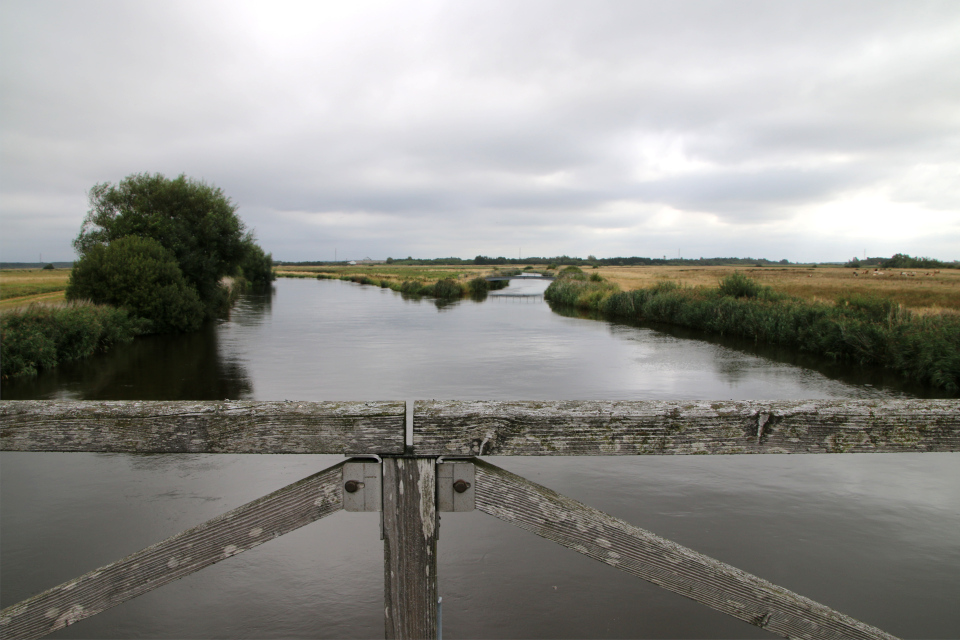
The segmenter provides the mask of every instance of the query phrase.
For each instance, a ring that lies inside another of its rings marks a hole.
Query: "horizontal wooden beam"
[[[78,451],[144,453],[279,453],[324,454],[400,453],[404,451],[405,402],[264,402],[242,401],[217,402],[151,401],[98,402],[82,401],[1,401],[0,406],[0,449],[7,451]]]
[[[960,400],[889,399],[883,400],[727,401],[576,402],[419,401],[415,402],[413,448],[415,455],[595,455],[902,452],[960,451]]]
[[[39,638],[59,629],[101,612],[213,564],[238,554],[338,511],[342,508],[342,463],[336,465],[106,566],[102,567],[0,611],[0,637],[12,639]]]
[[[767,581],[655,535],[478,459],[476,463],[476,509],[491,515],[719,611],[784,637],[826,639],[894,639],[891,635]]]

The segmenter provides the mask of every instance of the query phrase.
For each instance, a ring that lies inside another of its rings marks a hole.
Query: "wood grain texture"
[[[892,640],[893,636],[769,582],[655,535],[478,459],[476,463],[476,505],[477,509],[702,604],[784,637],[826,639],[879,639]]]
[[[423,458],[383,458],[384,581],[385,638],[437,638],[437,542],[436,481],[435,460]]]
[[[336,512],[342,508],[342,467],[344,462],[327,469],[108,565],[9,607],[0,612],[0,637],[7,639],[37,638],[96,614],[210,565],[226,559]]]
[[[405,402],[193,402],[127,401],[119,402],[61,401],[1,401],[0,406],[0,448],[5,451],[74,451],[152,453],[297,453],[320,454],[401,453],[404,449]]]
[[[904,452],[960,451],[960,400],[888,400],[726,401],[577,402],[417,401],[415,405],[413,450],[416,455],[594,455]]]

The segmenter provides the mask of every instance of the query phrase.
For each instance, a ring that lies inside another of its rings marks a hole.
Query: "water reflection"
[[[274,299],[277,293],[276,286],[271,284],[267,287],[263,287],[250,291],[241,297],[235,304],[227,318],[244,326],[255,326],[263,323],[265,318],[272,312]]]
[[[155,336],[115,350],[105,356],[3,388],[4,397],[138,399],[375,400],[425,398],[514,399],[757,399],[844,398],[907,393],[882,374],[841,367],[810,355],[676,329],[597,321],[594,314],[551,308],[538,298],[492,295],[483,302],[442,303],[342,281],[289,280],[262,294],[247,294],[227,319],[190,336]],[[493,462],[583,502],[906,637],[948,637],[960,624],[958,568],[958,467],[955,453],[834,456],[693,456],[626,458],[498,459]],[[6,606],[340,461],[340,456],[152,456],[5,453],[0,471],[1,606]],[[372,637],[382,634],[382,548],[377,517],[342,512],[57,633],[54,637]],[[761,637],[767,634],[475,511],[442,516],[439,556],[445,632],[451,637]],[[545,284],[541,281],[510,285],[511,294]]]
[[[68,363],[34,378],[4,381],[2,391],[3,399],[161,400],[180,399],[215,400],[249,398],[253,388],[249,374],[241,360],[219,349],[219,323],[210,322],[196,332],[182,335],[159,335],[140,338],[129,344],[116,346],[110,352],[73,363]],[[261,318],[270,308],[261,302],[251,306],[252,314],[234,312],[234,316],[240,316],[244,323],[255,324],[259,309]]]

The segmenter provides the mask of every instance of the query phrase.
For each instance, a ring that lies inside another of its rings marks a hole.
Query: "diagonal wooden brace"
[[[344,463],[340,463],[140,551],[0,611],[0,636],[6,639],[29,639],[41,637],[280,536],[341,510],[343,505],[342,468]]]
[[[491,515],[719,611],[788,638],[895,640],[894,636],[741,570],[662,538],[495,466],[476,459],[476,509]]]

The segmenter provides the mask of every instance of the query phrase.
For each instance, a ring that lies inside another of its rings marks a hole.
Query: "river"
[[[409,299],[389,290],[339,281],[279,280],[272,294],[244,296],[227,319],[188,336],[152,336],[27,381],[3,383],[2,398],[350,400],[477,399],[753,399],[864,398],[923,394],[873,371],[852,371],[793,354],[662,329],[624,325],[553,312],[541,297],[544,281],[519,281],[481,302]],[[882,455],[700,456],[617,458],[493,458],[492,462],[655,533],[732,564],[904,638],[955,637],[960,629],[960,467],[958,454],[886,454]],[[338,456],[127,455],[2,453],[0,457],[0,603],[4,607],[340,461]],[[376,515],[342,512],[52,635],[67,638],[382,637],[382,548]],[[743,638],[772,636],[477,512],[442,515],[439,569],[445,637],[526,637]]]

